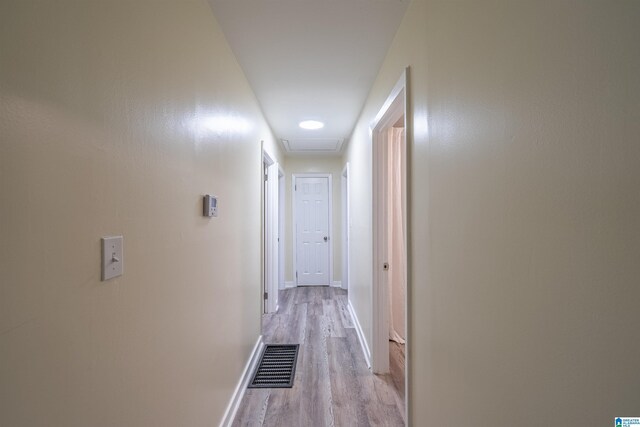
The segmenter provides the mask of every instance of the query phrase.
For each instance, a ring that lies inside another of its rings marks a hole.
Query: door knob
[[[323,236],[325,237],[323,238],[326,243],[328,241],[328,237],[327,236]]]

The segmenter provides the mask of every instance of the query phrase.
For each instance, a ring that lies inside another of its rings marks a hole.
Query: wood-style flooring
[[[247,389],[234,421],[234,426],[277,426],[281,427],[352,426],[404,426],[404,378],[401,379],[401,395],[396,389],[400,380],[389,375],[373,375],[367,367],[347,305],[347,293],[343,289],[324,287],[300,287],[279,291],[279,313],[265,315],[263,319],[263,334],[265,344],[300,344],[294,387],[287,389]],[[392,346],[391,355],[392,366],[398,363]]]

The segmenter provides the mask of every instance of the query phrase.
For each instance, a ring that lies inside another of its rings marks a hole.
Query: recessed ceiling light
[[[299,126],[304,129],[314,130],[319,129],[324,127],[324,123],[323,123],[319,121],[311,120],[307,120],[299,123]]]

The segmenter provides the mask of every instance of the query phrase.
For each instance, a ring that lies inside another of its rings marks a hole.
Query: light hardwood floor
[[[234,426],[277,426],[281,427],[350,426],[404,426],[404,377],[400,388],[397,379],[389,375],[373,375],[367,368],[352,320],[347,308],[347,293],[343,289],[324,287],[301,287],[279,291],[279,313],[265,315],[263,319],[263,335],[266,344],[301,344],[293,389],[248,389],[242,401],[234,422]],[[392,360],[399,360],[392,351]]]

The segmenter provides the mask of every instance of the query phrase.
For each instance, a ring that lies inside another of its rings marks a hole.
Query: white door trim
[[[333,227],[332,222],[332,174],[328,173],[296,173],[292,175],[291,195],[292,205],[292,222],[293,260],[292,275],[295,286],[298,286],[298,280],[296,275],[297,261],[297,236],[296,232],[297,228],[296,205],[295,191],[297,178],[328,178],[328,224],[329,252],[329,278],[328,285],[330,286],[333,281],[333,240],[332,231]]]
[[[278,164],[278,241],[278,254],[279,258],[278,267],[278,289],[284,289],[285,287],[285,230],[285,177],[283,168]]]
[[[388,167],[388,150],[382,133],[393,126],[404,114],[405,140],[403,148],[407,166],[405,171],[407,187],[407,202],[405,208],[406,228],[405,239],[407,262],[407,285],[405,319],[406,340],[405,355],[405,391],[406,401],[405,410],[407,425],[411,425],[408,408],[411,403],[411,397],[409,393],[411,341],[411,331],[409,319],[411,318],[410,292],[411,288],[410,239],[410,171],[409,142],[412,135],[408,91],[408,81],[409,70],[407,66],[377,115],[370,127],[372,138],[372,188],[373,210],[373,275],[372,298],[372,370],[376,373],[389,373],[389,299],[387,275],[383,268],[383,264],[388,261],[387,231],[386,214],[388,183],[386,178]]]
[[[279,168],[278,164],[274,159],[267,151],[263,150],[263,164],[267,164],[267,191],[265,196],[263,190],[263,196],[264,204],[263,215],[266,215],[265,228],[263,234],[265,252],[264,257],[265,268],[264,269],[264,288],[269,295],[264,306],[264,312],[269,313],[273,313],[277,311],[278,305],[278,277],[279,255],[277,236],[278,232],[279,216],[278,189],[278,174]]]
[[[342,269],[342,288],[347,290],[350,278],[349,265],[350,267],[349,256],[349,242],[350,224],[349,201],[349,164],[348,161],[345,165],[341,175],[342,191]]]

